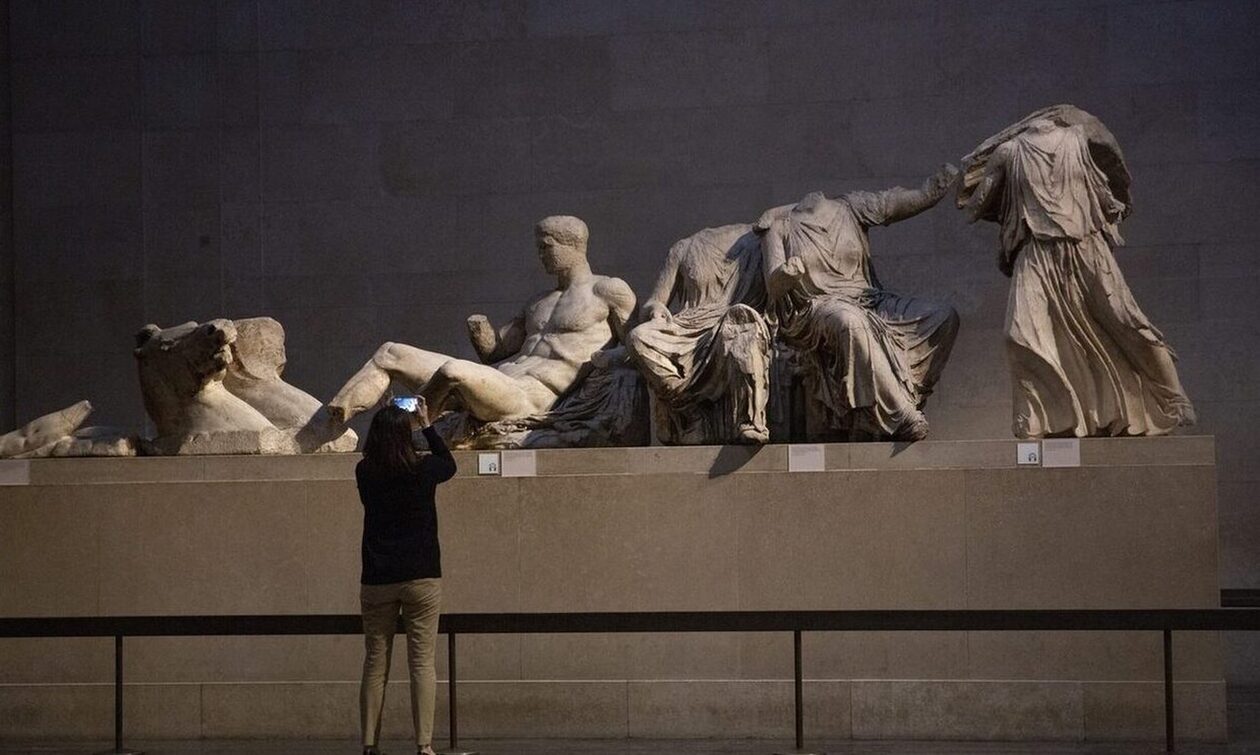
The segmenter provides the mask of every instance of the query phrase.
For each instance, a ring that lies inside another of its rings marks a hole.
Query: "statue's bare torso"
[[[612,306],[600,290],[608,287],[613,279],[603,276],[592,276],[561,290],[554,290],[538,295],[527,304],[522,314],[525,330],[524,342],[516,355],[498,362],[494,366],[508,377],[532,379],[543,385],[552,395],[553,400],[573,384],[594,353],[610,344],[615,335],[609,322]]]

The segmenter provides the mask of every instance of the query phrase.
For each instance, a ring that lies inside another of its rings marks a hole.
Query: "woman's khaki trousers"
[[[401,613],[406,634],[413,723],[418,747],[430,745],[432,740],[436,690],[435,653],[441,597],[441,579],[417,579],[412,581],[380,585],[361,585],[360,597],[364,629],[365,653],[360,699],[362,742],[365,747],[378,745],[384,701],[397,618]]]

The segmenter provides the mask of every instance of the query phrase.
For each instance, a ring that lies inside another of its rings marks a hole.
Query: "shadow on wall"
[[[724,476],[738,471],[756,456],[765,446],[757,444],[755,445],[726,445],[722,446],[709,471],[708,475],[710,479]]]

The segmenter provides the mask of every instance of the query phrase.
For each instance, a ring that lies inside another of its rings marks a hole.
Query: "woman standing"
[[[441,596],[440,554],[435,498],[436,485],[451,478],[457,472],[454,458],[430,423],[422,397],[410,412],[391,403],[379,410],[373,418],[365,443],[364,457],[356,467],[357,486],[364,511],[362,546],[361,606],[365,640],[365,656],[360,698],[362,738],[365,755],[376,755],[397,616],[402,615],[406,633],[413,721],[419,754],[431,755],[436,683],[434,660]],[[418,456],[412,442],[412,432],[421,427],[433,454]]]

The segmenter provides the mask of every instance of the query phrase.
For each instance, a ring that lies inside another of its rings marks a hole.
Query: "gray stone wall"
[[[288,328],[291,381],[328,398],[383,339],[400,340],[468,356],[462,318],[474,311],[502,319],[546,282],[531,249],[531,223],[547,213],[574,213],[590,222],[595,269],[624,277],[642,296],[671,241],[705,226],[753,219],[764,208],[811,192],[912,185],[943,160],[956,160],[984,137],[1035,107],[1066,100],[1097,114],[1112,128],[1131,160],[1137,205],[1119,258],[1139,301],[1179,350],[1184,381],[1201,414],[1200,431],[1218,436],[1223,586],[1260,588],[1260,474],[1248,456],[1260,433],[1260,102],[1260,6],[1250,0],[1165,2],[916,0],[812,2],[808,0],[505,0],[501,2],[374,2],[359,0],[9,0],[12,194],[0,212],[0,228],[12,218],[12,254],[0,268],[0,418],[23,421],[86,396],[99,406],[96,422],[137,426],[145,422],[129,348],[140,325],[268,314]],[[928,412],[935,439],[1009,437],[1009,394],[1000,331],[1008,283],[995,268],[996,230],[966,226],[960,213],[943,207],[872,237],[880,278],[897,290],[950,300],[964,317],[957,349]],[[8,267],[15,301],[6,308]]]
[[[443,610],[450,612],[883,609],[1207,607],[1218,600],[1214,444],[1209,438],[1091,439],[1082,443],[1078,469],[1018,468],[1014,441],[926,441],[905,449],[889,443],[827,445],[822,472],[791,474],[784,445],[748,452],[709,448],[541,450],[535,454],[536,477],[478,476],[475,452],[458,452],[459,475],[438,493],[443,547]],[[34,460],[27,465],[30,485],[0,486],[0,616],[304,613],[357,611],[360,513],[354,493],[354,454],[283,457]],[[805,691],[807,736],[818,738],[1106,740],[1163,736],[1160,635],[1147,632],[807,632],[803,639],[806,678],[820,680]],[[463,635],[459,640],[459,730],[476,737],[783,737],[792,728],[788,681],[791,667],[791,638],[782,633]],[[128,737],[345,737],[355,730],[354,682],[363,667],[360,637],[137,638],[126,641],[127,682],[143,689],[126,703]],[[108,638],[0,641],[0,740],[108,736],[111,684]],[[1178,737],[1223,740],[1226,709],[1219,635],[1178,632],[1174,638]],[[409,735],[404,692],[385,718],[395,737]],[[446,649],[439,640],[437,674],[445,676]],[[405,678],[402,650],[395,653],[395,679]],[[40,536],[58,521],[56,539]]]
[[[9,50],[9,0],[0,0],[0,424],[7,428],[15,425],[14,386],[15,353],[14,348],[14,253],[12,231],[12,180],[10,59]]]

